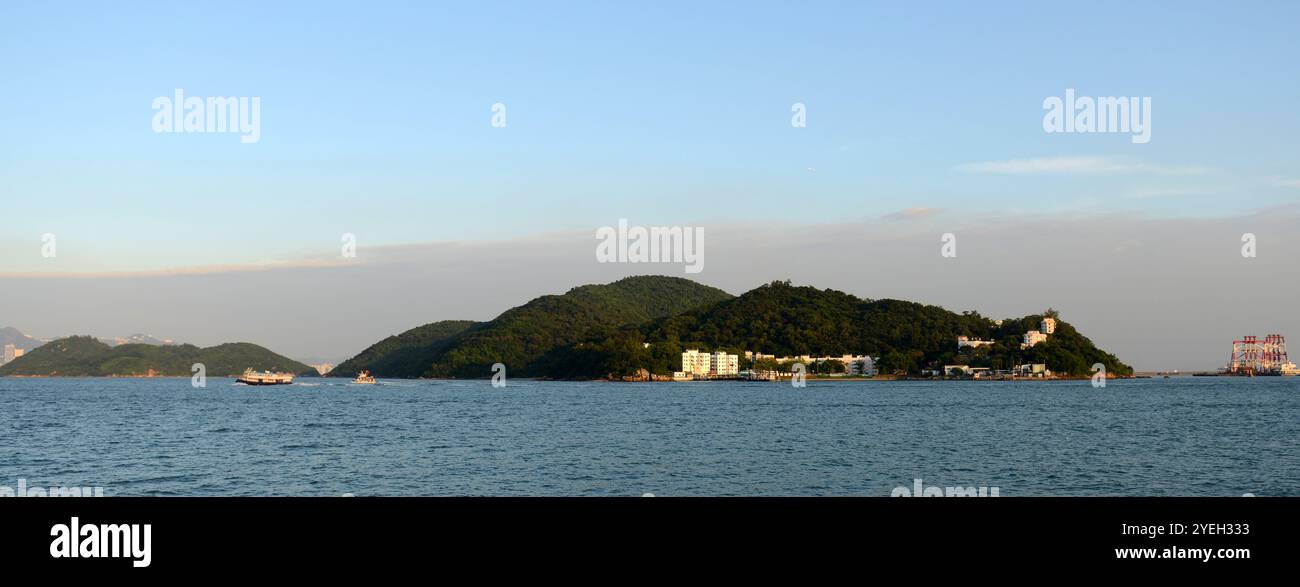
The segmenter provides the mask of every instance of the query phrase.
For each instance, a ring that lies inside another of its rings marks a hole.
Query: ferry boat
[[[352,382],[354,384],[360,384],[371,385],[376,384],[376,379],[372,376],[368,370],[362,370]]]
[[[294,374],[288,373],[260,372],[253,371],[251,368],[247,370],[236,380],[247,385],[282,385],[291,384],[294,378]]]

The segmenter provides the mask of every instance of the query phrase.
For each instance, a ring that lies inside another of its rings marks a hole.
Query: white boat
[[[376,379],[372,376],[371,376],[369,371],[361,371],[358,375],[352,382],[353,384],[364,385],[371,385],[376,384]]]
[[[236,381],[249,385],[284,385],[293,383],[294,375],[290,373],[260,372],[254,371],[251,368],[246,370]]]

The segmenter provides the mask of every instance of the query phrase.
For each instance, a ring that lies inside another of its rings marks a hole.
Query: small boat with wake
[[[377,383],[376,379],[372,376],[368,370],[362,370],[352,382],[353,384],[362,385],[373,385]]]

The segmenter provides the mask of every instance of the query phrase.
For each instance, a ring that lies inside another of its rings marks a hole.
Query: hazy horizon
[[[1230,219],[1157,219],[1110,216],[946,219],[943,210],[904,219],[893,217],[836,224],[791,226],[722,224],[706,227],[707,261],[701,274],[687,274],[681,264],[598,263],[594,257],[595,234],[555,233],[505,241],[433,243],[359,249],[356,259],[303,258],[277,266],[193,268],[186,271],[92,276],[0,276],[0,308],[25,308],[21,316],[5,315],[6,322],[33,336],[88,334],[103,336],[141,332],[201,346],[238,341],[253,342],[295,359],[338,363],[387,336],[440,319],[488,320],[535,297],[639,274],[675,275],[738,294],[773,280],[840,290],[865,298],[897,298],[942,306],[953,311],[975,310],[992,319],[1029,315],[1053,307],[1099,345],[1140,370],[1197,370],[1217,368],[1226,362],[1231,341],[1243,335],[1300,332],[1300,317],[1291,311],[1298,277],[1287,265],[1300,249],[1300,236],[1290,229],[1300,217],[1300,206]],[[1237,237],[1249,228],[1261,242],[1258,258],[1241,259]],[[942,232],[958,234],[958,255],[952,259],[939,256]]]
[[[229,14],[255,14],[233,26],[203,5],[0,4],[0,55],[9,82],[0,106],[0,321],[36,337],[147,334],[200,345],[251,341],[298,360],[338,362],[391,334],[443,318],[485,320],[538,296],[645,272],[679,275],[738,294],[773,279],[837,289],[865,298],[901,298],[1002,319],[1054,307],[1098,344],[1140,370],[1217,368],[1226,361],[1231,340],[1246,334],[1300,335],[1295,309],[1300,199],[1300,117],[1296,116],[1299,5],[1141,4],[1102,2],[1083,12],[1057,5],[950,5],[930,9],[861,3],[496,3],[489,7],[378,1],[365,6],[223,3]],[[596,232],[625,219],[637,226],[700,227],[706,235],[704,270],[690,275],[679,266],[595,262]],[[257,105],[256,129],[221,132],[189,123],[181,97]],[[1051,104],[1096,103],[1097,117],[1053,126]],[[1130,118],[1101,116],[1103,103],[1131,105]],[[956,237],[956,257],[939,253],[946,233]],[[1242,256],[1246,234],[1256,256]]]

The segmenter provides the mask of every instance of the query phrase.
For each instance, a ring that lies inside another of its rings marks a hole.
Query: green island
[[[202,363],[208,377],[237,376],[246,369],[292,373],[299,376],[318,376],[316,369],[251,343],[230,343],[204,348],[188,344],[176,345],[126,344],[113,347],[90,336],[73,336],[52,341],[38,347],[12,362],[0,367],[0,376],[33,377],[152,377],[191,376],[193,364]]]
[[[937,306],[891,299],[869,300],[834,290],[772,282],[738,296],[681,277],[637,276],[607,284],[576,287],[565,294],[542,296],[486,322],[438,321],[385,339],[335,368],[329,375],[350,377],[365,369],[382,378],[489,378],[493,363],[506,364],[511,377],[630,380],[669,379],[682,370],[683,353],[691,349],[738,354],[739,370],[790,370],[790,363],[778,363],[776,357],[853,355],[874,357],[874,371],[889,377],[947,376],[946,367],[961,366],[977,371],[1003,372],[1026,365],[1043,365],[1058,377],[1087,377],[1098,363],[1112,376],[1132,376],[1132,368],[1099,348],[1053,311],[993,321],[974,312],[956,313]],[[809,376],[843,374],[847,366],[833,360],[806,364]],[[1050,335],[1037,333],[1047,317],[1054,323]]]
[[[364,371],[383,378],[488,378],[497,362],[506,366],[510,377],[626,381],[749,378],[779,379],[797,371],[808,377],[945,378],[1088,377],[1099,364],[1109,376],[1132,376],[1132,368],[1098,347],[1052,310],[1017,318],[994,320],[969,311],[956,313],[937,306],[890,299],[863,299],[844,292],[775,281],[738,296],[680,277],[636,275],[612,283],[578,286],[563,294],[541,296],[485,322],[450,320],[433,322],[381,340],[330,371],[330,377],[353,377]],[[0,368],[0,376],[146,377],[191,375],[193,364],[202,363],[209,377],[235,376],[248,369],[316,376],[316,369],[251,343],[229,343],[203,349],[194,345],[108,344],[89,336],[74,336],[45,343]]]

